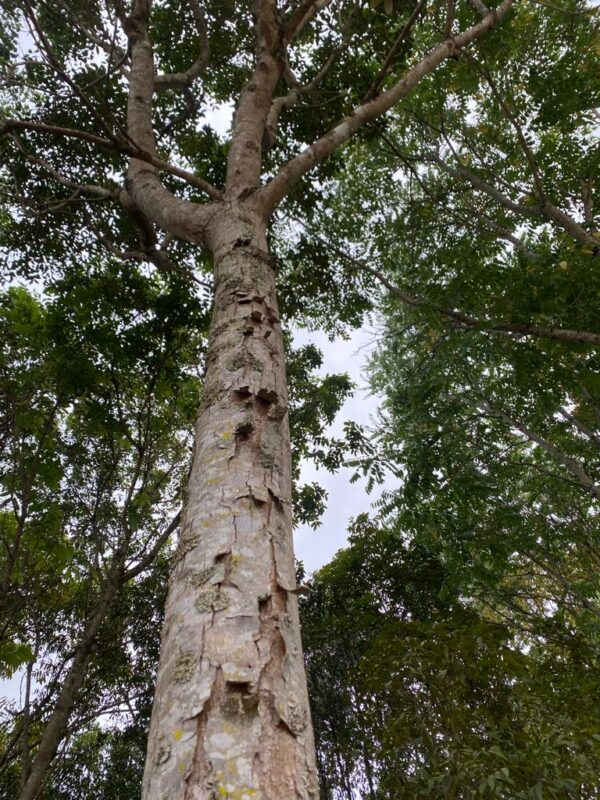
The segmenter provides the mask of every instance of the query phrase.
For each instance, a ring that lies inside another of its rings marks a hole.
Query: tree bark
[[[291,470],[286,378],[282,336],[275,294],[275,278],[267,247],[264,216],[235,202],[224,204],[207,235],[215,266],[215,299],[203,398],[197,423],[195,451],[167,605],[143,789],[143,800],[210,800],[223,797],[239,800],[306,800],[318,797],[313,738],[305,679],[296,596],[291,517]]]

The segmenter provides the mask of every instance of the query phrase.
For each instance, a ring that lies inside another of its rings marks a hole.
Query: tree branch
[[[123,577],[123,581],[128,581],[140,574],[143,571],[152,563],[169,538],[179,526],[181,519],[181,510],[180,510],[157,540],[155,544],[147,554],[134,566],[125,571]]]
[[[332,4],[333,0],[304,0],[292,16],[285,27],[284,36],[284,44],[287,46],[300,32],[305,25],[320,11]]]
[[[154,60],[148,29],[151,0],[135,0],[131,15],[121,21],[129,41],[131,53],[131,67],[127,108],[128,136],[135,146],[151,157],[144,161],[135,155],[131,158],[128,171],[129,190],[135,203],[148,218],[165,229],[186,240],[204,244],[205,228],[213,209],[192,204],[178,198],[165,188],[159,178],[155,158],[156,146],[152,122],[152,103],[154,91]]]
[[[502,419],[505,423],[519,431],[532,442],[538,445],[550,456],[556,461],[564,466],[577,480],[580,485],[596,499],[600,499],[600,487],[585,471],[576,460],[566,455],[555,445],[520,422],[514,419],[504,412],[496,408],[485,398],[480,398],[479,405],[492,416]]]
[[[455,323],[460,327],[478,330],[485,332],[493,332],[551,339],[571,343],[581,343],[600,346],[600,334],[586,331],[582,331],[553,327],[541,326],[531,323],[506,322],[502,323],[481,320],[457,310],[442,307],[424,298],[406,293],[391,281],[379,270],[365,263],[361,260],[347,253],[328,240],[314,233],[300,223],[314,238],[337,255],[352,265],[354,270],[366,272],[376,277],[381,284],[386,287],[391,294],[401,300],[404,304],[417,308],[422,308],[433,311]]]
[[[335,60],[345,45],[347,40],[344,38],[343,42],[337,47],[333,49],[322,68],[317,73],[307,84],[301,85],[293,78],[293,88],[286,95],[275,98],[272,103],[268,114],[265,131],[266,137],[266,146],[270,148],[275,144],[277,136],[277,129],[280,115],[284,111],[294,107],[300,99],[301,95],[311,91],[321,82],[335,62]]]
[[[482,66],[472,55],[464,54],[484,76],[505,117],[516,132],[517,138],[530,168],[536,188],[542,212],[571,235],[578,243],[591,249],[592,253],[596,255],[600,254],[600,242],[567,214],[558,208],[549,200],[545,191],[541,174],[534,154],[527,141],[521,125],[516,116],[512,112],[497,86],[487,66]]]
[[[207,66],[210,56],[210,51],[206,18],[198,0],[188,0],[200,39],[200,52],[198,57],[188,69],[181,73],[162,74],[156,75],[154,79],[154,87],[157,92],[186,89],[197,79]]]
[[[403,27],[388,54],[378,74],[363,99],[363,103],[371,99],[377,95],[380,86],[389,73],[393,60],[396,56],[402,44],[408,36],[414,24],[422,12],[426,4],[427,0],[419,0],[419,2],[413,11],[407,22]],[[447,31],[446,38],[450,37],[450,31]]]
[[[502,0],[497,9],[491,12],[481,21],[451,39],[445,41],[435,47],[389,89],[377,97],[358,106],[335,127],[286,164],[274,178],[259,191],[266,213],[270,214],[286,195],[294,184],[307,172],[330,155],[366,125],[384,114],[413,89],[424,77],[430,73],[443,61],[459,49],[467,46],[476,40],[495,25],[505,16],[513,4],[513,0]]]
[[[196,188],[209,195],[210,199],[219,200],[223,198],[221,192],[199,176],[163,161],[151,153],[135,145],[119,141],[115,139],[108,139],[89,132],[76,129],[24,120],[0,118],[0,137],[14,130],[26,130],[71,138],[75,138],[101,148],[111,150],[136,159],[151,165],[159,171],[166,172],[180,178]]]
[[[262,161],[262,146],[269,112],[275,88],[284,68],[284,62],[276,0],[254,0],[256,40],[255,66],[249,80],[241,93],[239,104],[234,116],[232,137],[227,162],[227,173],[225,193],[226,199],[238,199],[256,190],[260,184]]]

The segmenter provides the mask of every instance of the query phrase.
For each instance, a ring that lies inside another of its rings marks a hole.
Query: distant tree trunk
[[[188,487],[180,540],[168,598],[143,791],[143,800],[207,800],[220,797],[272,800],[307,800],[318,797],[313,740],[302,655],[295,583],[291,515],[291,467],[284,350],[276,300],[274,274],[267,247],[264,219],[235,204],[224,204],[208,236],[215,263],[215,300],[203,399],[197,423],[195,453]]]

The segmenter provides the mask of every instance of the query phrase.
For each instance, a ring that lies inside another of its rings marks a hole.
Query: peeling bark
[[[227,205],[210,233],[210,246],[214,255],[216,292],[203,399],[197,423],[195,454],[167,605],[143,793],[144,800],[210,800],[223,797],[238,800],[307,800],[318,797],[312,732],[302,656],[295,586],[291,515],[291,471],[285,363],[274,281],[262,218],[236,205]]]

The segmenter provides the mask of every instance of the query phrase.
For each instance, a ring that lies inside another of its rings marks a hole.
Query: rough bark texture
[[[318,797],[313,743],[299,629],[292,542],[290,448],[283,344],[275,296],[274,275],[267,249],[263,220],[227,204],[209,239],[214,256],[216,294],[202,405],[197,423],[196,444],[178,550],[168,599],[143,792],[143,800],[210,800],[223,797],[238,800],[307,800]]]

